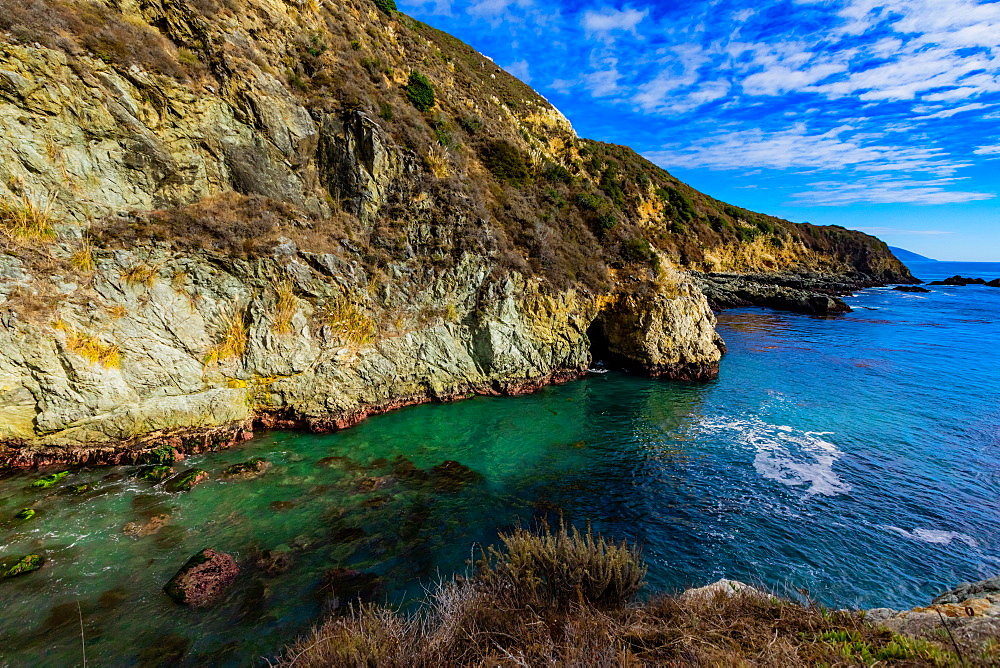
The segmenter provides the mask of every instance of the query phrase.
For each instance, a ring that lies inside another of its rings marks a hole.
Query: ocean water
[[[855,312],[826,319],[749,308],[722,313],[719,330],[730,346],[718,380],[704,384],[653,381],[609,371],[521,398],[476,398],[455,404],[417,406],[377,417],[335,435],[268,432],[239,449],[193,457],[185,464],[207,469],[214,478],[180,495],[135,479],[133,466],[78,470],[49,491],[27,488],[37,474],[20,473],[0,478],[0,555],[40,553],[48,560],[43,570],[0,583],[0,666],[79,664],[81,618],[89,665],[252,665],[307,628],[330,603],[322,574],[333,567],[351,568],[378,576],[378,600],[411,604],[430,581],[459,571],[504,528],[563,518],[640,544],[650,565],[649,591],[673,591],[730,576],[836,607],[910,607],[955,584],[1000,572],[1000,288],[935,286],[928,295],[877,288],[847,298]],[[180,608],[160,590],[187,558],[206,546],[238,556],[244,572],[224,601],[206,611]],[[451,459],[476,472],[465,485],[451,487],[398,478],[402,458],[425,471]],[[956,274],[1000,278],[1000,264],[912,263],[913,273],[927,281]],[[273,465],[257,480],[225,482],[217,478],[223,467],[257,455]],[[255,550],[282,549],[293,555],[289,571],[269,578],[253,566]],[[123,534],[122,526],[168,513],[168,525],[141,539]],[[11,519],[24,506],[39,513],[24,523]],[[84,482],[94,489],[76,496],[65,488]]]

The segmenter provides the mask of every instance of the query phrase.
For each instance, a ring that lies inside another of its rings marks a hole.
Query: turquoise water
[[[1000,288],[935,286],[928,295],[873,288],[848,299],[855,312],[829,320],[748,308],[724,313],[718,328],[730,346],[717,381],[700,384],[653,381],[609,372],[519,398],[477,398],[455,404],[419,406],[376,417],[336,435],[269,433],[238,449],[194,457],[184,464],[204,468],[214,476],[187,493],[173,494],[135,478],[133,466],[77,471],[49,491],[26,488],[38,474],[17,474],[0,480],[0,554],[42,553],[48,561],[41,571],[0,583],[0,665],[79,665],[81,616],[89,665],[250,665],[305,629],[331,602],[322,573],[343,566],[379,576],[376,599],[406,603],[419,595],[422,584],[464,568],[476,544],[494,542],[497,530],[563,514],[568,520],[641,543],[650,565],[650,590],[675,590],[725,577],[755,581],[837,606],[911,606],[962,580],[982,579],[1000,570]],[[237,555],[244,571],[220,605],[203,611],[180,608],[160,589],[190,555],[208,546]],[[407,466],[400,456],[424,471],[451,459],[480,474],[456,488],[401,475]],[[913,263],[914,273],[926,281],[954,274],[1000,277],[1000,264]],[[257,455],[273,465],[260,479],[226,482],[217,478],[223,467]],[[270,578],[254,566],[255,550],[285,549],[293,559],[289,571]],[[124,535],[123,524],[169,514],[167,526],[146,537]],[[10,520],[19,509],[31,506],[39,515],[21,524]],[[75,496],[66,487],[90,482],[94,489]]]

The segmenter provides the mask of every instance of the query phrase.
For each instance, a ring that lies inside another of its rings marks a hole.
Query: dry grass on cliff
[[[51,211],[54,198],[50,196],[45,202],[39,202],[26,194],[18,199],[5,200],[0,198],[0,231],[8,242],[19,246],[55,239],[55,232],[53,226],[54,221],[51,215]]]
[[[815,605],[805,606],[756,592],[719,592],[703,596],[661,596],[639,604],[629,603],[645,572],[639,555],[633,548],[562,528],[554,533],[545,528],[539,533],[518,531],[504,537],[505,549],[491,551],[479,564],[476,576],[444,583],[430,590],[421,610],[409,615],[379,605],[355,604],[346,615],[331,618],[287,648],[277,664],[287,668],[351,667],[528,666],[789,666],[840,665],[960,666],[963,662],[945,644],[907,638],[868,623],[860,613],[831,611]],[[990,656],[967,647],[962,656],[965,665],[992,665]]]

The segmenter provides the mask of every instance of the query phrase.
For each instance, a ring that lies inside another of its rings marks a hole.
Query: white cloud
[[[530,83],[531,79],[529,63],[525,60],[521,60],[502,67],[504,70],[526,83]]]
[[[615,94],[619,89],[618,81],[623,77],[613,64],[610,69],[592,72],[585,76],[585,85],[594,97],[607,97]]]
[[[954,191],[949,189],[958,179],[942,179],[920,180],[901,177],[888,177],[879,175],[850,181],[826,181],[809,184],[811,189],[794,195],[793,203],[817,206],[840,206],[861,203],[902,203],[926,205],[933,205],[959,203],[992,199],[996,197],[996,193]]]
[[[937,112],[922,116],[915,117],[914,120],[923,120],[949,118],[960,113],[992,107],[993,105],[978,103],[973,103],[965,105],[943,110]]]
[[[588,10],[584,13],[582,24],[589,38],[595,36],[607,39],[613,31],[624,31],[637,35],[637,26],[647,15],[649,11],[640,11],[630,8],[619,10],[612,8],[606,8],[599,11]]]
[[[506,13],[514,5],[524,8],[532,5],[532,0],[476,0],[465,10],[471,15],[496,18]]]
[[[977,155],[996,156],[1000,157],[1000,144],[996,145],[990,146],[982,146],[977,148],[973,153]]]
[[[865,135],[847,124],[821,133],[810,133],[805,124],[799,123],[786,130],[769,134],[755,129],[717,135],[682,147],[675,146],[647,153],[646,157],[669,170],[673,167],[704,168],[715,170],[739,170],[756,168],[787,169],[800,171],[854,169],[864,172],[919,171],[947,177],[969,164],[953,161],[941,149],[873,144],[864,142]]]

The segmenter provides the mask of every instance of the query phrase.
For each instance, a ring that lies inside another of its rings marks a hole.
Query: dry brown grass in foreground
[[[421,610],[410,616],[379,605],[353,605],[349,614],[329,619],[289,647],[278,665],[311,668],[330,666],[356,667],[527,666],[754,666],[875,665],[928,666],[995,665],[995,657],[969,647],[962,648],[962,659],[946,644],[901,636],[867,623],[860,613],[833,612],[817,606],[805,606],[758,593],[721,592],[704,597],[658,597],[641,604],[629,604],[645,573],[639,553],[631,547],[563,528],[555,533],[546,528],[536,534],[521,530],[503,537],[504,550],[493,550],[479,563],[476,577],[443,583],[430,592]]]

